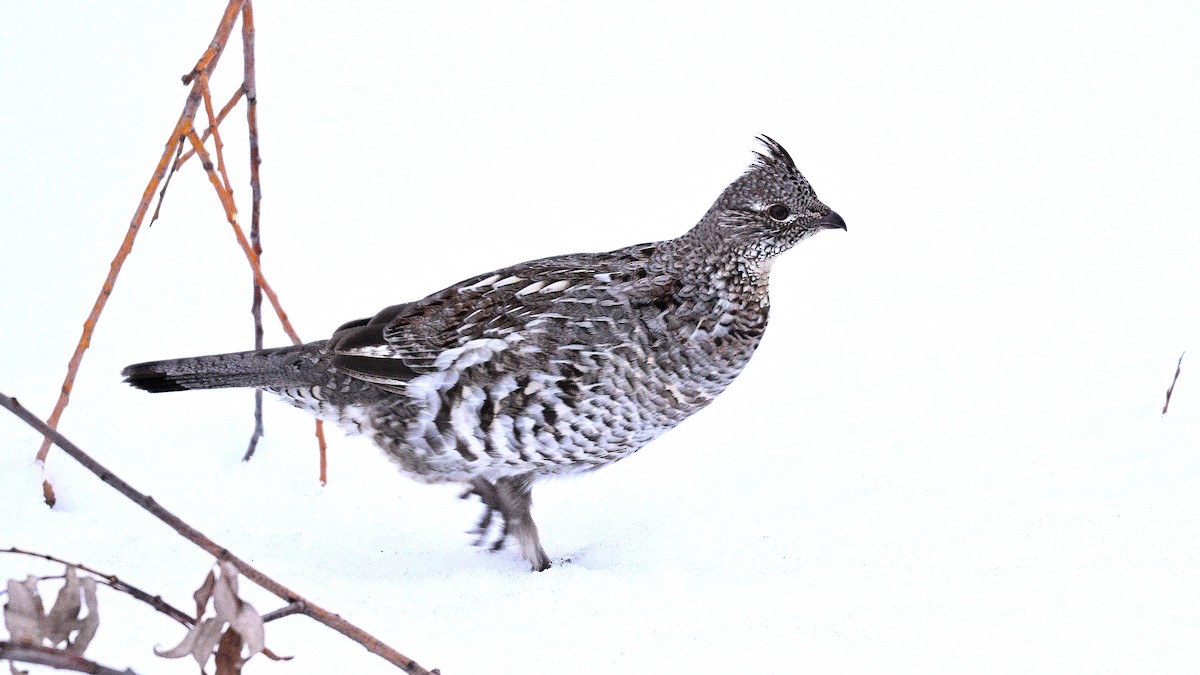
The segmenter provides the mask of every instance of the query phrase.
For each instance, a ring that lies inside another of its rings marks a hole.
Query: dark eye
[[[767,209],[767,213],[773,220],[780,221],[785,221],[792,214],[789,208],[782,204],[774,204]]]

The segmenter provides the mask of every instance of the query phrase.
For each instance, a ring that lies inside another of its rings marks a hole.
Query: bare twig
[[[231,194],[225,190],[215,170],[210,157],[193,128],[189,125],[185,131],[186,138],[195,148],[203,166],[226,212],[227,219],[233,230],[238,244],[248,259],[254,278],[262,288],[280,320],[284,330],[295,345],[303,343],[291,324],[276,294],[264,277],[257,256],[251,247],[237,219],[237,210]]]
[[[232,31],[233,24],[247,0],[231,0],[228,4],[213,40],[192,70],[181,78],[184,84],[192,84],[194,79],[203,72],[211,73],[215,68],[226,45],[229,36]]]
[[[1177,363],[1177,367],[1171,384],[1166,392],[1165,402],[1162,411],[1163,416],[1167,413],[1173,392],[1181,371],[1181,363],[1186,351],[1181,354]]]
[[[308,601],[302,596],[271,578],[207,537],[160,505],[152,498],[138,491],[96,461],[81,449],[19,404],[17,400],[0,393],[0,404],[32,427],[52,440],[56,445],[107,484],[169,526],[182,536],[220,560],[233,564],[243,576],[288,603],[302,603],[304,607],[302,613],[356,641],[368,650],[408,673],[435,675],[409,658],[339,616]]]
[[[255,282],[272,306],[284,330],[295,345],[302,344],[302,341],[292,326],[275,292],[266,280],[262,272],[258,255],[247,239],[243,230],[238,221],[236,206],[231,193],[225,188],[214,167],[210,156],[193,128],[189,126],[184,133],[195,150],[226,212],[227,222],[231,225],[238,243],[249,261]],[[325,484],[326,470],[325,462],[326,454],[326,445],[321,422],[317,420],[315,433],[319,443],[321,466],[321,483]]]
[[[133,244],[157,187],[165,175],[172,156],[176,153],[185,131],[190,128],[201,100],[200,83],[196,82],[187,98],[183,111],[170,135],[162,156],[145,190],[120,247],[110,266],[110,271],[85,322],[82,335],[70,360],[57,402],[47,422],[50,428],[56,428],[68,403],[83,355],[89,346],[100,315],[112,291],[118,275],[125,260],[131,252]],[[246,0],[230,0],[212,42],[190,75],[215,67],[232,30],[234,21]],[[46,436],[36,455],[38,463],[44,463],[53,441]],[[43,497],[51,507],[57,500],[50,482],[43,480]],[[185,77],[185,83],[191,83],[192,77]]]
[[[244,88],[239,87],[217,116],[216,117],[215,125],[210,125],[201,135],[201,140],[206,141],[223,121],[228,114],[241,99],[245,92]],[[173,166],[176,171],[195,154],[195,150],[186,150],[181,157],[177,158]]]
[[[259,235],[261,191],[258,172],[260,161],[258,144],[256,87],[254,76],[254,29],[252,8],[249,0],[230,0],[212,41],[192,70],[181,79],[191,87],[185,106],[165,147],[163,155],[146,189],[91,312],[85,322],[82,336],[70,361],[58,400],[49,419],[51,427],[56,427],[68,402],[84,351],[88,348],[101,312],[112,292],[115,281],[144,219],[155,190],[162,186],[150,225],[157,220],[171,177],[193,154],[199,154],[211,179],[215,179],[212,166],[202,145],[210,135],[214,138],[220,184],[213,183],[244,251],[247,247],[236,220],[237,211],[232,196],[232,186],[225,168],[222,143],[219,132],[219,125],[243,96],[247,97],[253,202],[250,250],[255,254],[247,253],[254,276],[254,304],[252,310],[255,318],[256,348],[262,349],[261,297],[265,288],[285,331],[295,344],[300,342],[276,296],[264,282],[257,260],[262,251]],[[218,114],[214,112],[208,80],[223,52],[239,14],[243,19],[244,81]],[[262,391],[255,391],[255,427],[246,458],[252,455],[258,440],[262,435]],[[322,424],[319,420],[315,422],[320,460],[320,483],[327,483],[326,448]],[[200,101],[204,102],[208,126],[202,136],[197,137],[194,130],[195,118]],[[56,500],[53,488],[48,481],[43,481],[43,498],[52,507]],[[43,440],[37,454],[38,463],[44,463],[52,444],[48,438]],[[185,153],[185,145],[193,146]]]
[[[42,665],[61,670],[67,670],[98,675],[137,675],[132,669],[120,671],[100,665],[81,656],[60,650],[47,647],[30,645],[20,645],[0,640],[0,660],[7,660]]]
[[[11,547],[7,549],[0,549],[0,553],[18,554],[38,558],[76,568],[89,573],[96,577],[98,581],[120,592],[125,593],[146,604],[175,621],[189,627],[195,622],[189,615],[168,603],[159,596],[153,596],[146,592],[121,580],[115,575],[107,574],[83,564],[69,562],[52,555],[24,550],[16,547]]]
[[[162,187],[159,193],[159,197],[149,223],[146,227],[151,227],[159,218],[162,205],[165,199],[165,195],[168,189],[172,178],[175,174],[179,165],[180,156],[184,148],[181,138],[177,143],[176,158],[171,168],[162,184]]]
[[[233,197],[233,189],[225,165],[223,153],[224,144],[221,139],[212,103],[210,90],[208,85],[209,79],[206,73],[202,73],[198,76],[202,79],[201,88],[203,102],[214,142],[215,152],[217,159],[217,169],[222,180],[225,192],[229,194],[231,201]]]
[[[281,608],[262,615],[262,621],[265,623],[295,614],[302,614],[305,610],[305,606],[303,602],[293,602]]]
[[[252,200],[250,239],[254,252],[261,259],[263,252],[260,235],[261,187],[259,172],[261,161],[257,121],[257,98],[255,68],[255,30],[252,5],[248,4],[243,8],[242,29],[244,64],[243,91],[247,93],[247,120],[249,143],[250,177]],[[264,333],[262,319],[262,288],[255,279],[252,285],[252,301],[251,312],[253,316],[255,349],[264,349]],[[254,427],[243,461],[247,461],[254,455],[258,442],[264,433],[263,422],[263,390],[255,389]],[[325,453],[322,433],[320,453],[323,467]],[[321,484],[325,484],[326,477],[323,468],[320,475]]]
[[[18,554],[42,559],[78,569],[88,573],[97,581],[117,591],[129,595],[184,626],[190,628],[195,624],[196,619],[165,601],[160,595],[152,596],[148,593],[121,580],[115,575],[106,574],[83,564],[70,562],[52,555],[30,551],[10,546],[8,549],[0,549],[0,553]],[[270,659],[278,661],[290,660],[292,656],[280,656],[265,646],[262,653]],[[292,611],[284,612],[297,604],[293,603],[272,613],[274,619],[296,613]],[[39,577],[43,580],[62,577]]]

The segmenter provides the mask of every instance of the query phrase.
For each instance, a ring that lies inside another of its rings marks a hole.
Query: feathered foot
[[[493,550],[501,550],[510,535],[516,540],[523,556],[530,564],[533,571],[542,571],[550,567],[550,560],[541,545],[536,525],[533,520],[531,512],[532,501],[531,494],[533,479],[531,475],[504,477],[493,482],[480,478],[472,481],[460,497],[478,496],[486,508],[472,533],[477,535],[476,546],[486,545]],[[487,545],[488,536],[497,515],[501,518],[500,531],[495,540]]]

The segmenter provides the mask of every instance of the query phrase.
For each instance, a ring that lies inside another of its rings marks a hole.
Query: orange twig
[[[201,72],[201,90],[206,113],[214,142],[215,152],[217,159],[217,168],[222,179],[224,188],[232,200],[233,190],[225,165],[223,154],[223,143],[217,125],[208,84],[208,75]]]
[[[227,219],[233,230],[238,243],[249,261],[255,281],[260,285],[280,320],[283,328],[295,345],[303,343],[292,326],[276,294],[264,277],[260,266],[258,257],[250,245],[237,219],[237,210],[231,194],[225,190],[215,170],[210,157],[190,123],[184,133],[196,151],[207,174],[225,210]]]
[[[166,144],[163,154],[145,190],[116,255],[110,265],[110,270],[90,313],[85,321],[82,335],[69,362],[66,376],[62,385],[59,397],[47,422],[55,429],[68,403],[75,379],[84,353],[89,346],[100,315],[114,287],[117,277],[124,262],[132,250],[133,243],[144,219],[156,189],[166,173],[168,165],[181,140],[183,130],[190,126],[201,99],[198,87],[194,86],[188,96],[182,113]],[[47,504],[53,506],[56,501],[53,488],[48,481],[43,481],[43,495]],[[49,438],[45,438],[36,456],[38,463],[44,463],[52,443]]]
[[[232,31],[233,24],[247,0],[230,0],[214,38],[191,72],[182,76],[183,84],[192,84],[194,79],[202,72],[211,73],[215,67],[226,45],[229,36]]]
[[[210,156],[193,128],[189,127],[186,132],[187,139],[191,142],[226,212],[227,219],[233,230],[238,243],[250,263],[255,283],[265,295],[275,311],[283,328],[295,345],[303,342],[292,326],[276,294],[266,280],[262,272],[258,255],[247,239],[238,221],[236,207],[231,193],[224,188],[214,169]],[[322,422],[317,420],[315,433],[319,443],[320,463],[320,479],[322,484],[326,483],[327,470],[326,447]]]
[[[133,245],[157,189],[163,183],[163,194],[169,181],[168,168],[178,169],[187,157],[180,154],[185,136],[192,142],[194,152],[200,153],[240,243],[247,253],[256,283],[265,291],[290,338],[298,344],[300,340],[283,311],[275,294],[266,283],[258,264],[258,252],[249,247],[236,220],[236,210],[232,198],[232,189],[224,172],[219,135],[216,142],[219,163],[225,177],[223,185],[216,181],[211,162],[194,130],[194,121],[200,102],[205,101],[209,127],[204,134],[217,134],[217,126],[245,93],[251,101],[249,114],[256,123],[254,108],[254,89],[252,76],[215,117],[207,84],[209,76],[218,63],[239,14],[249,23],[243,27],[244,44],[248,46],[246,70],[253,74],[253,24],[248,0],[230,0],[210,44],[192,71],[183,77],[184,83],[192,85],[181,114],[165,145],[163,154],[148,183],[91,311],[84,323],[82,335],[70,360],[57,402],[48,420],[50,427],[56,428],[68,403],[84,352],[88,349],[101,313],[114,287],[118,275]],[[255,202],[254,214],[257,219],[259,192],[257,182],[257,124],[251,124]],[[321,478],[325,483],[325,443],[319,421],[317,428],[322,461]],[[48,436],[43,441],[36,455],[38,463],[44,463],[52,443]],[[53,488],[48,481],[43,481],[43,495],[47,504],[53,506],[56,500]]]
[[[246,92],[244,88],[239,87],[217,116],[215,123],[206,128],[201,135],[201,140],[206,141],[223,121],[241,99]],[[195,150],[187,150],[181,157],[177,159],[174,165],[174,170],[178,171],[185,162],[195,154]]]
[[[148,227],[153,225],[157,221],[159,217],[162,205],[165,199],[165,195],[172,178],[178,170],[180,156],[183,150],[184,146],[181,138],[176,143],[177,147],[175,160],[162,185],[154,212],[151,217]]]

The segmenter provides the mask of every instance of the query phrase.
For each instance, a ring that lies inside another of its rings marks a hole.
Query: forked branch
[[[193,86],[185,102],[184,108],[167,142],[162,156],[145,190],[116,255],[110,265],[110,270],[90,313],[85,321],[82,335],[68,364],[67,374],[62,384],[59,397],[47,422],[51,428],[56,428],[69,399],[84,353],[89,346],[99,317],[111,294],[120,271],[133,246],[134,241],[143,222],[154,194],[181,142],[185,129],[190,128],[202,98],[201,83],[185,76],[185,83],[192,82]],[[246,0],[230,0],[212,42],[190,75],[206,70],[210,72],[216,65],[232,31],[234,23]],[[53,440],[46,436],[35,457],[39,463],[44,463]],[[48,504],[53,505],[57,501],[49,481],[43,481],[43,496]]]
[[[299,345],[300,339],[288,320],[275,294],[266,283],[258,263],[262,250],[258,236],[261,193],[259,184],[256,86],[254,75],[254,32],[252,8],[249,0],[230,0],[212,41],[191,71],[182,78],[184,83],[192,85],[183,110],[165,145],[163,154],[145,190],[92,309],[84,323],[83,332],[72,356],[54,408],[48,420],[50,428],[56,428],[68,403],[84,353],[90,345],[97,323],[144,220],[155,192],[163,185],[158,199],[160,207],[171,176],[192,154],[199,154],[252,268],[254,281],[254,300],[252,311],[255,321],[256,348],[262,348],[261,294],[265,291],[289,337]],[[218,127],[232,109],[244,96],[247,100],[251,156],[251,186],[253,198],[252,230],[249,244],[237,223],[237,211],[232,198],[232,188],[226,171]],[[239,15],[243,21],[244,81],[217,115],[214,110],[208,85],[210,75],[218,63]],[[316,421],[316,432],[320,454],[320,481],[326,483],[326,447],[321,421]],[[248,457],[262,432],[261,411],[261,391],[256,396],[254,432]],[[206,106],[207,128],[201,137],[194,131],[194,121],[201,101]],[[219,180],[202,143],[211,135],[214,139],[220,176]],[[52,443],[51,437],[45,437],[37,453],[37,462],[44,463]],[[53,488],[48,481],[43,481],[44,500],[52,507],[56,500]],[[190,152],[183,153],[186,145],[192,145]],[[156,207],[152,222],[159,215]]]

